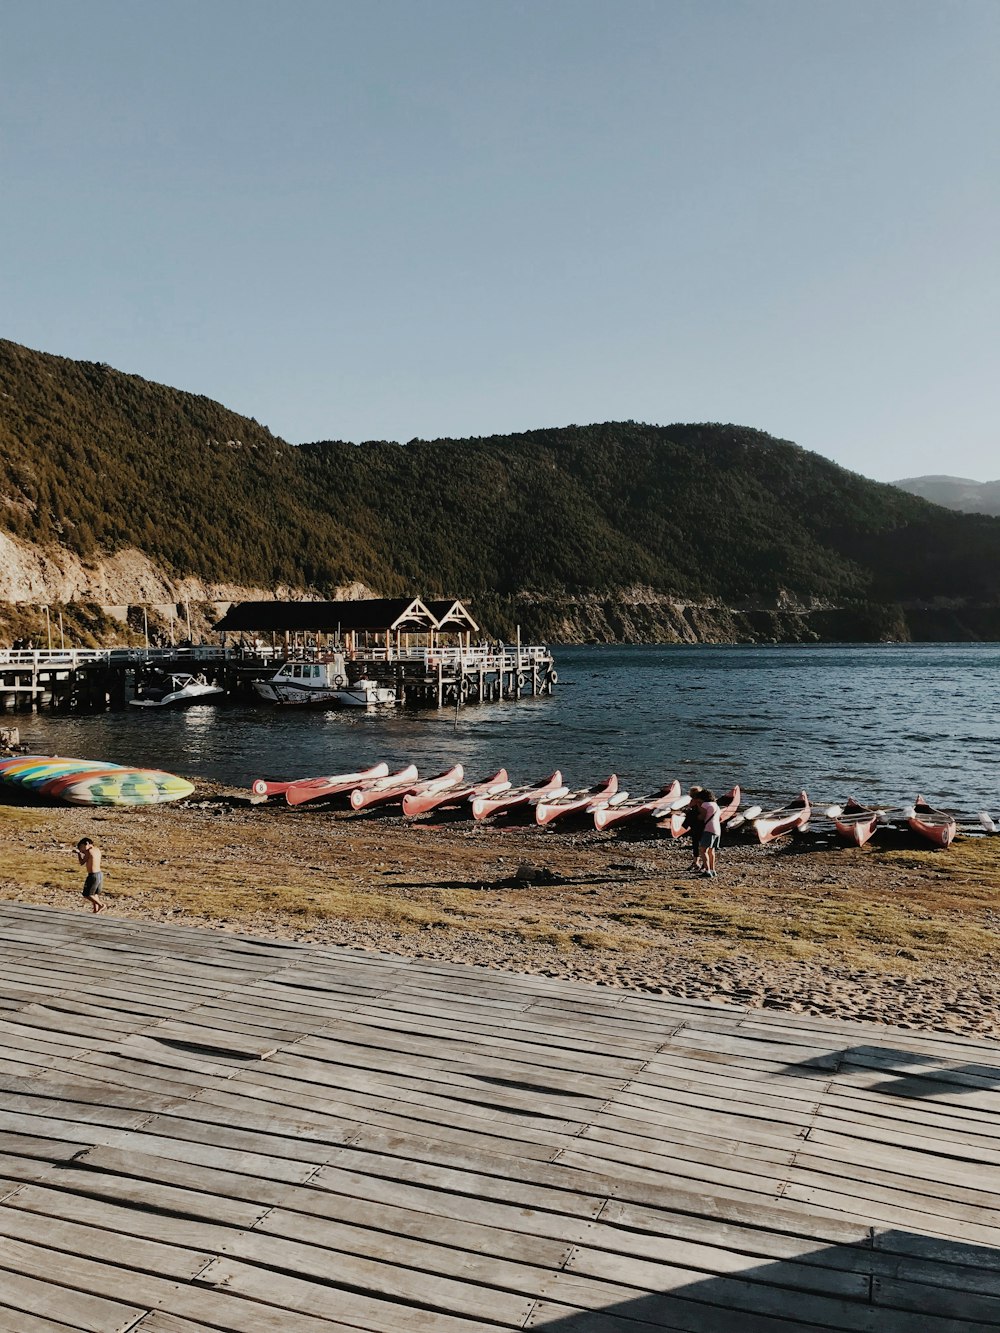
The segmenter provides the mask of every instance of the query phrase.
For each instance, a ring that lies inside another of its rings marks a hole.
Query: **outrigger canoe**
[[[350,803],[353,809],[357,811],[381,804],[385,804],[402,799],[404,795],[414,787],[418,780],[418,771],[416,765],[410,765],[392,774],[372,780],[367,780],[356,786],[350,793]]]
[[[940,847],[948,847],[955,837],[957,830],[956,821],[952,815],[946,812],[934,809],[919,794],[912,808],[912,814],[907,810],[907,824],[914,832]]]
[[[501,769],[495,774],[478,782],[461,782],[436,791],[412,792],[403,797],[403,812],[409,817],[429,812],[440,807],[457,805],[481,796],[485,797],[497,795],[510,789],[511,785],[506,769]]]
[[[593,810],[611,799],[618,791],[618,778],[613,773],[605,783],[597,784],[589,788],[567,791],[560,795],[548,795],[535,802],[535,813],[536,823],[541,826],[548,825],[556,819],[581,810]]]
[[[557,770],[549,777],[540,779],[535,782],[518,786],[510,786],[498,793],[485,793],[472,798],[472,816],[478,821],[499,813],[568,791],[563,782],[561,771]]]
[[[464,777],[464,768],[460,763],[433,777],[416,782],[403,796],[403,811],[406,816],[423,813],[423,801],[428,800],[432,803],[426,808],[431,808],[439,796],[443,796],[460,785]],[[408,809],[407,801],[411,802]]]
[[[807,824],[811,815],[811,806],[806,793],[802,791],[798,798],[785,807],[762,814],[754,820],[754,829],[761,844],[769,843],[779,837],[802,828]]]
[[[630,797],[625,793],[618,793],[608,802],[601,801],[588,808],[593,814],[596,829],[600,831],[619,823],[637,818],[680,798],[680,783],[675,779],[672,783],[663,787],[657,792],[645,797]]]
[[[667,831],[673,839],[679,838],[689,831],[687,824],[690,797],[682,805],[671,808],[669,803],[665,802],[651,813],[659,822],[658,826]],[[734,818],[738,811],[742,795],[740,787],[736,785],[728,792],[718,797],[717,802],[720,808],[720,821],[724,824]]]
[[[838,835],[845,840],[859,847],[865,845],[873,835],[877,827],[880,817],[884,814],[882,810],[862,805],[850,797],[841,809],[839,814],[831,814]]]
[[[293,780],[289,782],[270,782],[258,779],[251,785],[255,795],[285,795],[288,804],[293,806],[351,790],[362,781],[386,776],[389,770],[387,763],[383,762],[368,769],[351,773]]]

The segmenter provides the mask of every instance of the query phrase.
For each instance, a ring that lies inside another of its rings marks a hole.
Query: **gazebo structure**
[[[471,644],[480,627],[465,604],[457,599],[424,600],[412,597],[351,600],[248,601],[235,604],[214,627],[219,632],[254,636],[260,649],[259,634],[282,635],[285,658],[343,658],[343,669],[350,683],[363,678],[394,689],[399,701],[442,703],[519,697],[523,693],[551,693],[556,680],[552,655],[547,647],[516,645]]]
[[[458,599],[427,600],[426,605],[436,622],[436,632],[438,636],[456,634],[467,652],[470,648],[472,635],[480,633],[480,627],[464,604]]]
[[[435,616],[419,597],[374,599],[313,601],[248,601],[235,604],[216,625],[215,630],[222,632],[283,634],[287,645],[294,635],[314,636],[316,642],[333,637],[350,654],[356,654],[376,638],[389,656],[394,646],[398,656],[404,635],[432,636],[438,626]]]

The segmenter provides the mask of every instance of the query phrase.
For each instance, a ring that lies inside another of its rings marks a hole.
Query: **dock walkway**
[[[425,1333],[542,1328],[557,1333],[757,1333],[825,1329],[870,1333],[967,1333],[1000,1327],[1000,1067],[996,1045],[761,1010],[750,1011],[458,966],[9,904],[0,904],[0,1328],[6,1333],[193,1333],[325,1333],[348,1329]]]

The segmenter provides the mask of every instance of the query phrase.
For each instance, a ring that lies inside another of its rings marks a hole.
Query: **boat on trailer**
[[[786,806],[760,815],[754,820],[753,827],[761,844],[766,844],[780,837],[805,827],[811,817],[811,806],[806,792],[802,791],[798,797]]]
[[[618,777],[613,773],[606,781],[585,789],[569,790],[560,795],[548,795],[535,802],[535,818],[538,825],[545,826],[572,813],[585,810],[592,811],[611,800],[619,790]]]
[[[883,810],[866,806],[849,797],[839,813],[831,814],[838,836],[858,847],[865,845],[873,835],[880,820],[886,814]]]
[[[908,826],[913,831],[939,847],[948,847],[955,837],[957,830],[956,820],[950,813],[933,808],[922,796],[918,795],[910,813],[908,809],[906,816]]]
[[[488,818],[492,815],[533,803],[543,798],[565,793],[569,789],[564,785],[561,772],[557,770],[547,778],[539,778],[536,782],[515,786],[510,785],[498,793],[483,793],[471,799],[473,817],[478,821]]]
[[[680,798],[680,783],[675,779],[671,784],[666,785],[653,794],[643,797],[631,797],[626,793],[618,793],[607,802],[599,802],[589,808],[593,814],[596,829],[601,831],[617,824],[637,818]]]
[[[481,797],[497,795],[510,789],[511,785],[506,769],[501,769],[492,776],[476,782],[459,781],[455,784],[435,790],[408,793],[403,799],[403,813],[409,817],[427,813],[439,808],[453,806]]]

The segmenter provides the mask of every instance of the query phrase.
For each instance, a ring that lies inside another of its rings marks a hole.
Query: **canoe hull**
[[[672,784],[647,798],[626,800],[619,804],[601,803],[595,806],[592,811],[596,830],[602,831],[615,825],[647,815],[660,806],[678,799],[680,795],[680,783],[675,779]]]
[[[433,792],[411,793],[403,798],[403,813],[409,817],[427,813],[444,806],[454,806],[481,797],[498,796],[511,787],[506,769],[501,769],[491,777],[476,783],[467,784],[460,782],[453,786]]]
[[[581,791],[569,792],[564,795],[541,799],[535,803],[535,813],[536,823],[540,826],[546,826],[558,819],[579,811],[597,808],[616,794],[618,790],[618,780],[616,775],[612,775],[606,783]]]
[[[797,801],[784,808],[759,816],[754,822],[754,828],[760,844],[764,845],[792,832],[803,828],[809,821],[811,814],[811,807],[806,793],[802,791]]]
[[[389,772],[387,763],[383,762],[366,770],[348,774],[335,775],[301,780],[285,785],[284,795],[288,804],[294,806],[352,791],[362,783],[387,777]]]
[[[474,819],[478,821],[488,818],[492,815],[530,804],[558,791],[564,791],[561,772],[557,770],[547,779],[539,783],[507,788],[503,793],[477,796],[472,799],[472,811]]]
[[[418,781],[418,769],[412,765],[393,774],[367,782],[355,787],[350,793],[350,803],[353,810],[358,811],[380,805],[401,801],[405,794],[410,791]]]
[[[943,848],[949,847],[957,833],[957,824],[954,818],[947,812],[936,810],[927,803],[922,797],[918,796],[914,804],[914,815],[906,819],[910,829],[934,845]]]

